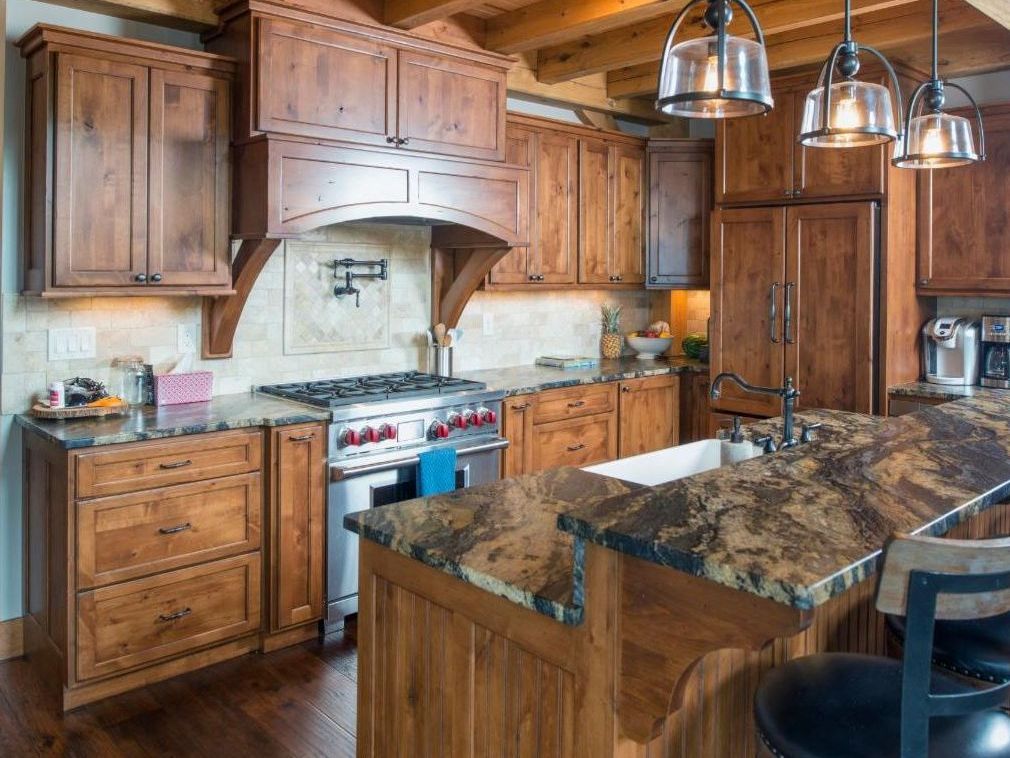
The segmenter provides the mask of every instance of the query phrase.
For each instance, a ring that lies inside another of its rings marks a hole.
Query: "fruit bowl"
[[[673,342],[673,337],[645,337],[639,336],[635,333],[631,333],[627,335],[627,344],[638,353],[637,358],[645,360],[651,360],[666,352],[671,346]]]

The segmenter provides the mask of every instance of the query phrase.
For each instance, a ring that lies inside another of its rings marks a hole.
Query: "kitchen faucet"
[[[782,397],[784,426],[782,442],[779,447],[783,449],[792,447],[799,444],[794,434],[794,411],[796,398],[800,395],[799,389],[794,388],[792,377],[786,377],[782,388],[771,388],[752,385],[733,372],[722,372],[715,377],[711,384],[710,394],[711,400],[718,400],[721,394],[720,388],[723,381],[728,379],[744,390],[752,393],[777,396]]]

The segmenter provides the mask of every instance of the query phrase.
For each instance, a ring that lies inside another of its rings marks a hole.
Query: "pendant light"
[[[851,0],[845,0],[844,38],[833,50],[822,67],[816,88],[808,94],[805,102],[799,140],[805,147],[844,148],[881,144],[898,139],[902,132],[901,123],[902,95],[896,73],[887,59],[875,48],[859,44],[852,39]],[[860,81],[855,78],[860,69],[859,53],[865,53],[877,58],[886,70],[893,89],[875,83]],[[843,78],[836,82],[836,73]]]
[[[910,100],[906,117],[907,131],[899,146],[901,151],[892,161],[894,165],[901,168],[924,169],[948,168],[972,164],[985,159],[984,132],[981,112],[976,102],[964,88],[955,83],[942,80],[939,75],[938,40],[939,15],[938,0],[933,1],[932,71],[930,79],[918,86]],[[943,112],[946,87],[954,88],[963,94],[974,109],[978,128],[979,142],[977,151],[974,142],[971,120]]]
[[[744,0],[693,0],[680,11],[668,34],[662,56],[656,109],[668,115],[690,118],[722,119],[763,114],[773,109],[773,101],[763,33],[753,12]],[[706,2],[704,21],[714,34],[674,43],[677,32],[691,10]],[[749,20],[756,40],[727,35],[727,29],[733,18],[733,5],[737,6]]]

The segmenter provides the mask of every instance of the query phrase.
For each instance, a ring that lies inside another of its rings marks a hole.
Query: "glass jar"
[[[144,397],[145,368],[142,356],[131,355],[117,358],[112,362],[113,376],[112,387],[118,387],[118,395],[126,403],[130,405],[144,404]]]

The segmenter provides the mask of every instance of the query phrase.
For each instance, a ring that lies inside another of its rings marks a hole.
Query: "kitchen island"
[[[872,606],[874,575],[882,546],[892,532],[979,537],[1008,530],[1006,508],[998,505],[1010,492],[1010,400],[974,397],[892,420],[828,411],[805,412],[799,421],[823,423],[816,442],[649,488],[566,468],[350,516],[346,526],[362,534],[358,755],[420,754],[465,755],[491,754],[599,756],[624,755],[743,756],[756,752],[750,714],[752,694],[764,670],[787,659],[824,649],[884,653],[884,629]],[[755,437],[778,429],[771,420],[748,430]]]

